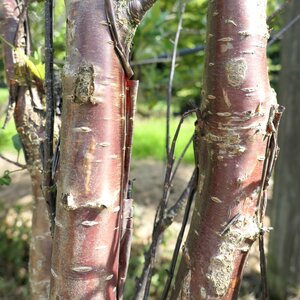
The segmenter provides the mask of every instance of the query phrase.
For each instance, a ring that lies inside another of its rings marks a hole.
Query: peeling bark
[[[10,93],[10,110],[14,112],[14,118],[17,130],[21,140],[25,156],[26,165],[31,177],[33,197],[32,235],[30,246],[30,253],[29,272],[31,299],[47,299],[49,294],[50,280],[50,269],[51,247],[50,224],[49,224],[45,201],[41,189],[42,179],[40,154],[39,150],[43,137],[43,121],[44,113],[42,109],[43,105],[40,95],[31,80],[23,58],[8,45],[3,42],[4,57],[4,61],[6,73],[6,78]],[[27,15],[20,21],[22,7],[21,3],[18,7],[16,0],[0,1],[0,26],[1,34],[5,40],[14,45],[25,54],[29,54],[30,49],[29,46],[30,34],[27,27]]]
[[[210,1],[208,15],[207,45],[201,107],[203,119],[198,123],[199,157],[199,180],[197,197],[191,225],[185,246],[183,258],[180,265],[171,299],[237,299],[239,287],[245,262],[251,246],[258,236],[261,228],[260,218],[257,212],[258,198],[261,187],[266,145],[266,133],[271,105],[276,103],[276,98],[269,85],[266,58],[266,45],[268,37],[268,31],[266,23],[266,0],[249,0],[243,1],[229,0],[225,1]]]
[[[128,60],[131,44],[138,22],[133,22],[131,6],[145,9],[146,1],[119,1],[101,0],[75,1],[67,0],[66,4],[67,26],[67,57],[63,72],[63,101],[60,162],[58,176],[54,241],[52,261],[50,299],[122,299],[123,280],[126,276],[128,263],[131,223],[123,218],[131,218],[131,207],[124,205],[124,201],[131,206],[132,200],[125,200],[127,189],[132,137],[134,104],[138,83],[129,81],[132,73]],[[120,243],[122,248],[125,252],[120,254]]]

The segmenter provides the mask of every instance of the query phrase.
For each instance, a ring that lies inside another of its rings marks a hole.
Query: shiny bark
[[[265,138],[271,104],[275,104],[275,96],[270,87],[267,73],[266,50],[268,31],[266,24],[266,0],[261,0],[229,1],[209,1],[206,59],[201,107],[202,119],[198,121],[197,128],[199,145],[199,172],[198,191],[190,229],[183,251],[183,255],[177,276],[171,299],[237,299],[239,286],[250,247],[257,237],[261,228],[260,218],[257,212],[259,194],[262,182],[262,174],[265,157],[266,142]]]
[[[122,1],[100,0],[76,1],[66,0],[67,32],[67,57],[63,72],[63,102],[61,140],[61,149],[57,188],[57,197],[53,254],[52,259],[50,299],[121,299],[128,263],[131,226],[131,208],[124,203],[131,205],[132,201],[125,199],[128,177],[133,125],[134,102],[138,83],[129,81],[132,73],[128,60],[132,39],[140,19],[155,1],[146,7],[146,1]],[[128,223],[123,218],[129,218]]]

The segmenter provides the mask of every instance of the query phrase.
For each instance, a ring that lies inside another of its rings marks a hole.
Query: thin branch
[[[8,158],[3,156],[3,155],[0,154],[0,158],[16,166],[21,168],[22,169],[26,169],[26,165],[21,164],[18,162],[12,160]]]
[[[135,299],[138,300],[142,299],[146,300],[148,296],[152,277],[152,273],[155,261],[158,246],[164,232],[168,226],[167,225],[165,216],[165,212],[169,198],[170,192],[171,184],[170,180],[172,176],[172,172],[174,165],[174,155],[176,143],[179,135],[182,124],[187,117],[193,113],[199,111],[198,107],[183,114],[178,125],[174,135],[168,157],[168,161],[165,174],[163,195],[159,205],[156,212],[153,229],[152,237],[152,241],[150,246],[148,250],[145,254],[145,259],[144,266],[142,274],[138,280],[137,283]]]
[[[182,160],[190,146],[193,141],[194,137],[194,134],[193,134],[190,139],[186,145],[184,149],[177,160],[177,162],[173,172],[172,173],[171,179],[170,180],[172,184],[173,181],[175,176],[182,161]]]
[[[138,61],[132,61],[131,64],[133,66],[137,66],[151,64],[163,63],[167,63],[172,62],[172,54],[170,53],[166,53],[168,54],[162,54],[156,57],[146,59]],[[183,56],[194,54],[204,50],[206,48],[205,47],[201,45],[191,48],[185,48],[178,51],[177,52],[177,59]]]
[[[265,153],[265,159],[262,174],[261,185],[258,200],[257,208],[258,208],[257,215],[260,228],[259,240],[260,260],[261,278],[262,300],[269,300],[268,284],[267,277],[266,264],[266,260],[264,248],[264,236],[265,230],[263,227],[263,219],[265,215],[266,208],[267,202],[267,190],[272,173],[277,159],[279,148],[277,143],[278,135],[278,131],[282,115],[285,109],[283,106],[272,106],[270,110],[269,120],[267,126],[267,141]]]
[[[166,215],[165,213],[164,221],[167,226],[170,226],[173,222],[176,217],[183,206],[193,187],[196,182],[197,173],[197,169],[195,169],[186,187],[179,198],[177,200],[167,211]]]
[[[48,207],[52,229],[54,229],[55,205],[55,197],[53,193],[53,187],[52,170],[53,148],[54,115],[55,114],[54,101],[54,84],[53,61],[53,0],[46,0],[45,3],[45,80],[46,102],[46,119],[44,149],[44,194]]]
[[[265,254],[264,245],[264,232],[261,232],[259,235],[259,244],[260,258],[260,262],[261,280],[261,285],[262,299],[264,300],[268,300],[269,298],[269,293],[267,277],[266,258]]]
[[[279,15],[284,12],[284,11],[287,6],[287,5],[292,4],[290,3],[294,0],[285,0],[285,2],[280,5],[279,8],[274,11],[267,19],[267,23],[268,25],[272,23],[275,18]]]
[[[172,97],[173,81],[175,72],[176,64],[177,51],[180,34],[182,26],[183,17],[185,10],[186,6],[186,2],[183,0],[183,2],[180,2],[181,6],[179,13],[179,19],[176,33],[175,38],[172,57],[171,67],[169,79],[168,90],[167,102],[166,123],[166,152],[167,156],[168,156],[170,145],[170,121],[171,103]]]
[[[167,205],[171,186],[170,181],[174,164],[174,156],[176,144],[181,128],[182,125],[184,121],[187,117],[193,113],[198,111],[199,109],[198,108],[189,111],[183,114],[178,125],[173,138],[170,150],[168,156],[168,161],[165,178],[164,191],[163,197],[159,207],[158,208],[158,213],[156,217],[155,222],[158,222],[159,220],[163,220],[164,211]]]
[[[9,174],[10,174],[18,172],[25,171],[26,168],[20,168],[22,169],[18,169],[10,171],[9,170]]]
[[[168,278],[162,294],[161,300],[167,299],[168,295],[171,285],[175,270],[178,257],[182,242],[185,231],[188,221],[193,200],[196,191],[197,181],[197,167],[194,171],[186,189],[186,194],[188,195],[188,199],[185,210],[181,228],[177,239],[176,244],[168,273]],[[168,214],[172,215],[173,220],[178,213],[178,207],[183,206],[178,200],[176,204],[170,209]]]
[[[270,39],[268,43],[268,47],[270,46],[276,41],[289,29],[298,21],[300,20],[300,14],[299,14],[294,18],[285,26],[276,34]]]

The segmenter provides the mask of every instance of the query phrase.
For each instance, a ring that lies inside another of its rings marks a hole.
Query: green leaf
[[[15,48],[15,51],[21,56],[32,74],[33,74],[38,78],[42,80],[46,79],[45,78],[45,65],[41,63],[36,64],[34,63],[32,58],[26,55],[21,51],[19,49]]]
[[[6,186],[10,185],[11,181],[10,173],[9,170],[7,170],[3,173],[5,174],[1,177],[0,178],[0,186],[2,186],[6,185]]]
[[[34,57],[27,56],[26,54],[25,54],[19,49],[15,47],[4,38],[0,34],[0,40],[7,44],[9,46],[16,51],[21,58],[22,58],[32,74],[33,74],[38,78],[43,81],[45,78],[45,64],[42,64],[41,61],[37,62],[36,63]]]
[[[19,152],[22,148],[22,145],[18,134],[17,134],[13,136],[12,135],[12,140],[14,148]]]

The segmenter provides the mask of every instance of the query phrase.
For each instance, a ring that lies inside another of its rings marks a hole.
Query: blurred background
[[[283,13],[277,14],[270,24],[271,41],[283,27],[287,30],[268,47],[268,62],[271,85],[277,91],[279,102],[287,107],[280,133],[281,155],[276,171],[274,193],[270,189],[267,224],[275,228],[271,235],[269,246],[269,276],[272,299],[300,299],[300,204],[299,200],[300,148],[298,127],[300,123],[300,94],[298,86],[300,75],[300,20],[300,1],[268,0],[268,15],[270,16],[285,2],[290,2]],[[135,277],[141,273],[144,252],[150,240],[156,206],[162,195],[165,160],[165,143],[166,135],[165,126],[166,103],[172,54],[179,15],[179,1],[171,0],[160,0],[149,12],[140,26],[134,40],[131,60],[136,79],[140,79],[140,84],[134,136],[133,159],[131,178],[136,178],[134,186],[135,212],[135,229],[131,263],[126,290],[125,299],[130,299],[135,285]],[[31,211],[31,199],[30,180],[26,171],[21,171],[16,167],[0,159],[0,299],[29,299],[27,283],[28,244],[30,237]],[[172,91],[171,120],[171,134],[176,129],[181,113],[200,105],[206,28],[206,16],[207,0],[189,0],[187,4],[178,46],[178,56],[176,62],[176,69]],[[157,299],[162,291],[173,248],[180,225],[180,219],[166,232],[155,271],[151,293],[151,299]],[[259,299],[260,280],[258,247],[256,244],[251,253],[241,292],[241,299]],[[55,0],[54,44],[55,48],[55,67],[58,73],[63,66],[65,53],[65,25],[64,2],[60,0]],[[29,11],[33,41],[33,50],[36,61],[43,62],[43,23],[43,3],[31,2]],[[14,160],[24,161],[13,121],[12,119],[5,129],[0,129],[0,154]],[[193,151],[191,146],[184,157],[182,166],[174,183],[172,198],[176,199],[183,189],[193,169]],[[191,117],[185,121],[176,146],[176,157],[178,157],[188,142],[194,130],[194,119]],[[8,99],[8,92],[4,81],[3,62],[0,56],[0,126],[4,122]]]

